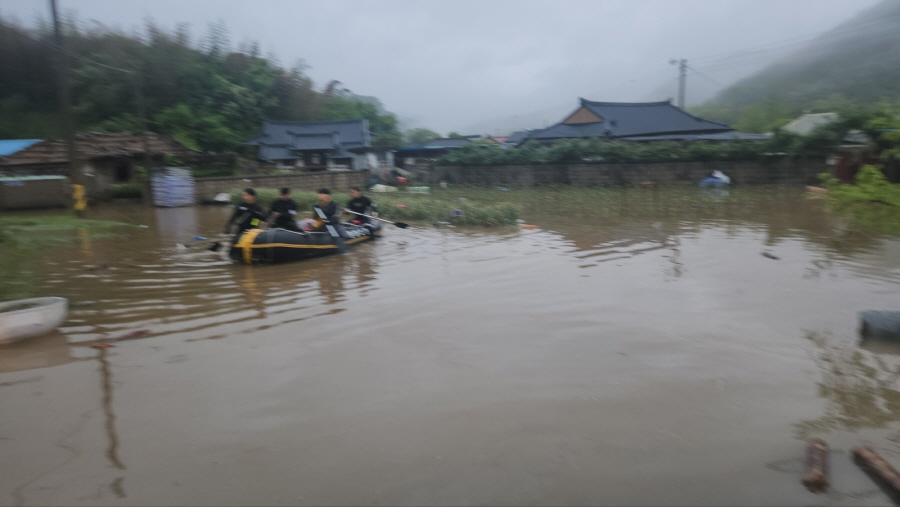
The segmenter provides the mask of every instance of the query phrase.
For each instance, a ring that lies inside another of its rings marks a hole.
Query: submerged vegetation
[[[823,186],[829,190],[829,202],[833,211],[847,217],[851,222],[852,227],[868,232],[882,234],[900,234],[900,185],[889,183],[878,166],[866,165],[857,173],[855,184],[843,184],[828,173],[820,175],[823,182]]]
[[[131,226],[125,223],[102,220],[83,219],[70,215],[26,216],[0,216],[0,256],[4,259],[0,271],[0,285],[4,290],[0,295],[0,300],[10,300],[36,296],[35,282],[41,278],[41,272],[28,270],[23,267],[29,265],[32,258],[39,255],[42,249],[67,246],[80,240],[106,238],[118,236],[114,229]]]
[[[493,226],[515,224],[520,214],[520,208],[515,203],[496,199],[498,192],[466,186],[473,192],[440,192],[429,194],[417,194],[401,192],[393,193],[372,193],[367,195],[376,204],[380,218],[393,221],[412,220],[427,222],[447,221],[452,220],[454,224],[466,225]],[[317,202],[317,193],[308,191],[295,191],[290,195],[297,204],[301,217],[311,216],[311,209]],[[256,188],[258,202],[266,209],[279,196],[278,189]],[[349,194],[337,192],[331,196],[339,205],[344,206],[350,199]],[[241,189],[233,189],[230,194],[233,202],[237,202],[241,193]],[[476,197],[465,197],[461,194],[471,195]]]
[[[781,186],[746,187],[734,191],[714,189],[700,190],[692,186],[674,186],[661,189],[554,186],[515,188],[460,185],[434,189],[430,194],[407,193],[402,191],[390,193],[368,193],[368,197],[377,205],[380,218],[395,221],[415,221],[424,223],[447,222],[457,225],[486,226],[502,226],[549,217],[562,222],[577,222],[592,223],[625,220],[644,219],[652,221],[660,218],[686,216],[714,219],[727,219],[758,209],[762,214],[774,199],[781,199],[787,194],[798,195],[802,192],[795,187]],[[301,217],[311,216],[310,209],[316,202],[315,192],[294,191],[291,197],[297,202]],[[277,196],[277,189],[257,189],[258,202],[266,209]],[[333,199],[343,206],[350,198],[346,193],[335,193]],[[231,192],[233,203],[239,199],[240,190],[236,189]]]

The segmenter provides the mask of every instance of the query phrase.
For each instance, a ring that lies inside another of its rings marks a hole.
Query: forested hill
[[[815,39],[792,55],[726,89],[706,105],[698,109],[726,121],[734,122],[739,120],[743,108],[765,104],[770,108],[780,108],[790,115],[807,110],[834,108],[838,104],[871,104],[883,98],[900,98],[900,0],[886,0]]]
[[[391,145],[400,143],[396,117],[377,108],[371,97],[360,100],[331,84],[318,92],[301,63],[287,69],[260,55],[257,44],[244,44],[232,51],[227,30],[221,25],[211,25],[206,36],[193,42],[185,25],[168,31],[148,21],[142,33],[127,33],[69,21],[65,25],[65,57],[69,61],[74,110],[79,130],[142,131],[145,125],[152,131],[177,138],[193,148],[218,151],[236,148],[259,128],[263,118],[307,121],[367,118],[377,144]],[[60,137],[57,79],[54,70],[58,52],[50,26],[28,29],[0,18],[0,139]]]

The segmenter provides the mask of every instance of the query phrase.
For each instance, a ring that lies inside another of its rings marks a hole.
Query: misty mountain
[[[723,90],[708,105],[735,109],[768,101],[783,103],[799,109],[811,109],[825,101],[847,101],[857,103],[871,103],[887,97],[900,97],[900,1],[884,0],[883,2],[816,38],[804,47],[757,73]]]

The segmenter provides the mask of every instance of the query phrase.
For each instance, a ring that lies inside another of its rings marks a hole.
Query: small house
[[[375,158],[369,156],[370,152],[374,153],[371,142],[372,136],[366,119],[303,122],[291,121],[265,120],[259,135],[249,140],[246,144],[258,147],[258,158],[264,162],[272,163],[281,168],[304,168],[308,170],[348,169],[352,170],[365,169],[378,162],[377,153]]]
[[[188,148],[179,142],[153,133],[138,134],[127,132],[118,133],[86,132],[73,136],[73,146],[79,172],[83,176],[89,197],[101,195],[114,185],[131,184],[138,181],[138,168],[153,165],[160,162],[167,156],[189,163],[203,158],[205,154]],[[70,172],[69,148],[66,141],[59,140],[46,140],[35,142],[8,155],[0,155],[0,176],[13,177],[36,176],[64,176],[74,179]]]

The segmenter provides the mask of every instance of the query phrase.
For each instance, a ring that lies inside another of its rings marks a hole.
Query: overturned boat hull
[[[63,323],[68,313],[68,300],[60,297],[40,297],[0,303],[0,344],[7,344],[48,333]]]
[[[380,235],[381,229],[379,223],[358,225],[342,224],[342,245],[328,232],[296,232],[279,228],[267,229],[251,229],[244,232],[232,246],[229,253],[232,259],[245,264],[290,262],[337,253],[345,248],[373,239]]]

